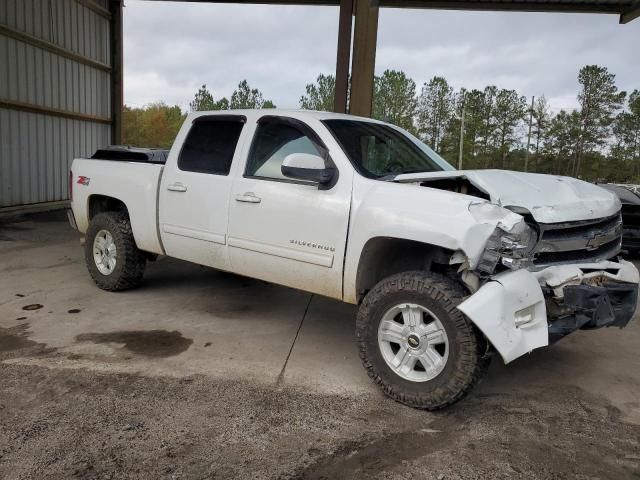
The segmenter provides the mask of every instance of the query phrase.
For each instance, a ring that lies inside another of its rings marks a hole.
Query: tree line
[[[640,90],[635,90],[628,95],[616,87],[615,76],[604,67],[589,64],[579,71],[577,79],[577,109],[553,112],[543,94],[530,100],[514,90],[491,85],[481,89],[454,89],[443,76],[435,76],[418,88],[416,82],[401,71],[387,70],[375,77],[372,116],[395,124],[413,133],[454,165],[461,163],[463,168],[503,168],[574,176],[594,181],[629,182],[640,183]],[[125,107],[124,118],[125,143],[169,147],[186,113],[177,106],[170,106],[160,103],[141,108]],[[205,85],[199,89],[190,105],[190,110],[221,110],[245,108],[275,108],[273,102],[265,99],[262,93],[243,80],[230,97],[215,98]],[[315,81],[305,86],[305,92],[299,99],[299,108],[332,111],[334,102],[335,78],[331,75],[320,74]]]
[[[125,145],[149,147],[170,148],[187,114],[178,105],[170,106],[161,101],[140,107],[132,107],[125,105],[123,109],[123,141]],[[215,98],[205,85],[201,86],[190,103],[190,111],[196,111],[265,108],[277,108],[271,100],[265,100],[262,93],[257,89],[251,87],[246,80],[242,80],[230,97]]]

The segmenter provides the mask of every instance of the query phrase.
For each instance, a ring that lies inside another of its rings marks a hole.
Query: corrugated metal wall
[[[110,50],[110,22],[106,10],[108,0],[0,0],[0,207],[63,200],[68,198],[67,174],[70,163],[74,157],[90,155],[96,148],[110,143],[111,135]],[[89,1],[104,8],[105,12],[92,7]]]

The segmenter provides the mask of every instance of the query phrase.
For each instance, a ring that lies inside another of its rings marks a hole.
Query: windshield
[[[406,132],[386,124],[362,121],[337,119],[322,121],[332,133],[358,172],[366,177],[373,178],[391,177],[405,173],[445,171],[454,169],[449,163],[420,141]]]

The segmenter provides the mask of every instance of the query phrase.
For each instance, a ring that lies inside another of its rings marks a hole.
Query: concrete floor
[[[240,378],[272,384],[305,384],[328,392],[374,390],[360,363],[353,339],[355,307],[306,293],[168,258],[148,263],[142,287],[126,292],[110,293],[97,288],[86,271],[79,235],[58,216],[0,226],[0,328],[28,324],[29,339],[44,344],[62,354],[55,359],[18,358],[10,361],[59,368],[82,368],[180,377],[193,374]],[[43,305],[36,310],[23,310],[30,305]],[[133,350],[122,343],[123,338],[134,345]],[[142,351],[135,355],[136,344]]]
[[[40,367],[56,370],[77,369],[108,373],[129,373],[151,378],[183,378],[199,374],[217,380],[243,380],[267,389],[300,388],[323,395],[366,396],[378,402],[386,401],[369,380],[360,364],[354,339],[355,307],[301,292],[167,258],[149,264],[141,288],[123,293],[107,293],[96,288],[86,271],[78,233],[70,229],[62,215],[48,214],[17,222],[0,224],[0,330],[19,332],[22,337],[56,353],[51,355],[9,355],[1,365]],[[496,357],[486,379],[471,396],[477,400],[502,395],[517,399],[543,391],[561,393],[573,388],[585,392],[617,410],[622,423],[640,426],[640,323],[636,320],[626,330],[610,329],[577,333],[552,347],[535,352],[504,367]]]

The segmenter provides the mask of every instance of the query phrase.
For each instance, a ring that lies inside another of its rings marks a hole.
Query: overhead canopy
[[[378,12],[380,7],[488,11],[612,14],[619,15],[619,23],[625,24],[640,16],[640,0],[172,0],[197,3],[214,3],[340,6],[338,41],[336,65],[336,85],[334,111],[344,113],[347,109],[347,97],[349,76],[351,81],[351,92],[349,100],[349,112],[356,115],[367,116],[371,115],[378,22]],[[352,19],[355,15],[355,27]]]
[[[634,0],[380,0],[380,6],[387,7],[397,7],[420,8],[465,10],[511,11],[534,12],[596,13],[605,14],[620,14],[620,23],[627,23],[640,15],[640,1]]]
[[[373,3],[380,7],[462,10],[541,12],[620,14],[620,23],[626,23],[640,16],[640,1],[636,0],[380,0]],[[220,3],[253,4],[300,5],[314,5],[337,6],[341,4],[340,0],[170,0],[197,3]],[[166,1],[164,0],[148,0],[152,1]]]

